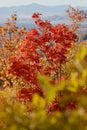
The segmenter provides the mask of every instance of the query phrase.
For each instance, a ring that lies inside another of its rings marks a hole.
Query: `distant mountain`
[[[33,4],[21,6],[4,7],[1,7],[0,10],[0,24],[2,24],[7,20],[5,19],[11,16],[9,15],[16,13],[18,16],[18,26],[25,26],[29,28],[30,27],[34,26],[33,21],[31,18],[32,14],[35,12],[39,12],[43,14],[43,19],[47,19],[50,20],[53,24],[62,23],[68,23],[69,21],[67,15],[65,11],[67,10],[68,6],[69,5],[51,6],[47,6],[34,3]],[[84,10],[86,10],[86,7],[77,7]]]
[[[22,16],[25,15],[30,15],[34,13],[35,12],[39,12],[46,15],[56,14],[60,14],[65,12],[65,10],[69,7],[67,5],[55,6],[48,6],[36,4],[35,3],[33,4],[21,6],[6,7],[4,7],[0,8],[0,15],[7,16],[11,14],[16,12],[17,14]]]

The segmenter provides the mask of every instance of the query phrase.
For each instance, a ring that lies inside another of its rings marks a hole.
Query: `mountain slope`
[[[18,17],[18,26],[24,26],[29,28],[30,27],[34,26],[33,23],[33,19],[32,21],[31,17],[34,12],[39,12],[43,14],[43,18],[46,19],[50,20],[51,22],[55,24],[58,23],[68,23],[69,21],[67,15],[65,11],[67,10],[68,6],[68,5],[52,6],[38,5],[40,4],[32,3],[34,4],[20,6],[6,7],[4,7],[0,8],[0,23],[1,25],[7,20],[5,19],[9,17],[10,19],[10,15],[16,13]],[[84,7],[77,7],[81,9],[87,9]]]

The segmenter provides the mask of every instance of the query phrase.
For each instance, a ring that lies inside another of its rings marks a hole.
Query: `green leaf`
[[[84,46],[82,46],[76,55],[76,59],[81,60],[84,58],[87,53],[87,48]]]

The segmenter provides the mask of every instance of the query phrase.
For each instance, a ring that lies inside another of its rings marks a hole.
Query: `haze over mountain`
[[[33,4],[27,5],[18,6],[6,7],[0,7],[0,14],[3,13],[1,14],[5,16],[15,12],[19,15],[30,15],[34,12],[39,12],[47,14],[52,14],[50,13],[54,14],[58,14],[56,13],[60,14],[60,11],[62,13],[66,10],[68,6],[67,5],[53,6],[47,6],[34,3]]]
[[[34,12],[39,12],[43,14],[43,18],[46,19],[50,20],[53,24],[60,23],[68,23],[69,21],[67,15],[65,11],[67,10],[68,6],[69,5],[62,5],[58,6],[60,5],[56,6],[58,5],[54,6],[47,6],[34,3],[33,4],[21,6],[4,7],[0,7],[0,24],[3,24],[6,20],[6,18],[10,18],[11,14],[12,14],[16,13],[18,17],[18,26],[23,26],[30,27],[34,26],[33,23],[33,21],[31,17]],[[86,10],[86,7],[77,7],[84,10]],[[86,25],[87,23],[87,22],[85,23]]]

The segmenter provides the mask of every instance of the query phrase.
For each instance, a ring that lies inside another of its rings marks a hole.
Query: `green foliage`
[[[12,92],[5,90],[7,91],[1,91],[0,94],[1,95],[0,100],[1,100],[0,105],[0,130],[49,130],[47,129],[56,130],[83,130],[81,129],[87,130],[87,101],[86,103],[87,95],[86,91],[87,89],[86,85],[87,75],[87,67],[84,67],[86,63],[85,59],[84,58],[86,54],[86,50],[85,52],[83,52],[86,48],[83,47],[80,51],[80,53],[77,53],[73,64],[73,70],[70,76],[70,79],[63,81],[55,85],[50,84],[49,79],[49,78],[44,76],[38,75],[39,83],[42,87],[44,91],[45,97],[46,98],[43,98],[36,94],[34,94],[32,101],[33,102],[25,102],[21,103],[16,100],[18,99],[15,99],[15,95],[16,91],[13,89],[11,90]],[[76,108],[77,109],[71,110],[67,109],[64,111],[57,111],[49,113],[46,111],[48,107],[54,98],[56,94],[57,93],[61,91],[63,93],[63,97],[60,99],[58,99],[61,107],[69,100],[73,100],[78,101]],[[79,65],[77,68],[77,61],[78,60]],[[80,70],[79,66],[82,66],[82,69]],[[29,112],[28,110],[27,108],[29,108]]]

